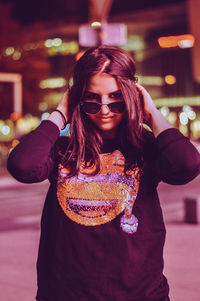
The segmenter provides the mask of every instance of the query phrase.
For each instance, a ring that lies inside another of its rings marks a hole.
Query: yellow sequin
[[[124,175],[124,158],[120,151],[116,151],[111,154],[104,154],[100,155],[101,168],[99,173],[93,177],[89,175],[93,171],[93,167],[87,168],[82,167],[79,175],[71,178],[67,178],[68,171],[60,165],[59,170],[60,177],[58,182],[57,191],[57,195],[60,206],[68,218],[82,225],[89,226],[93,226],[106,223],[112,220],[123,211],[127,212],[131,212],[136,198],[139,186],[139,183],[135,176],[138,172],[138,168],[131,171],[129,171],[129,175]]]

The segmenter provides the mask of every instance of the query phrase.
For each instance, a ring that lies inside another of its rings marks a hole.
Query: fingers
[[[60,102],[62,104],[67,104],[69,92],[68,88],[64,93]]]
[[[66,90],[63,95],[61,99],[60,103],[59,103],[57,108],[63,112],[63,113],[66,117],[67,119],[68,117],[68,102],[69,90]]]
[[[150,95],[144,87],[137,83],[136,84],[136,85],[140,95],[141,95],[143,107],[143,111],[145,122],[146,124],[150,126],[151,124],[151,115],[152,117],[156,109],[156,107]]]
[[[67,106],[68,102],[69,91],[67,90],[66,90],[63,95],[59,104],[59,106]]]
[[[140,90],[144,89],[144,87],[137,83],[135,83],[138,89]]]
[[[136,86],[139,92],[144,96],[145,94],[149,96],[150,97],[151,97],[145,88],[141,85],[137,83],[136,82]]]
[[[139,92],[143,97],[144,100],[148,101],[153,102],[151,95],[150,95],[144,87],[137,83],[136,84],[137,88]]]

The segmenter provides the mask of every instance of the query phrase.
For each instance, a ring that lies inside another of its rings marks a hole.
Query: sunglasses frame
[[[85,101],[81,101],[80,104],[82,106],[83,110],[86,114],[90,114],[94,115],[99,113],[101,111],[101,107],[104,105],[105,105],[109,108],[110,112],[114,113],[115,114],[122,114],[125,110],[125,102],[123,101],[115,102],[111,102],[107,104],[97,103],[99,102]],[[90,113],[85,111],[84,108],[84,103],[93,103],[97,105],[98,108],[99,106],[99,110],[95,113]],[[123,111],[121,112],[114,112],[110,109],[110,105],[114,104],[115,103],[121,103],[119,104],[123,103],[124,105]]]

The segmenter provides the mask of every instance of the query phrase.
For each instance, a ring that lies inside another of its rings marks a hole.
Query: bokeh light
[[[174,85],[176,82],[176,77],[172,75],[166,75],[164,79],[165,79],[165,82],[169,85]]]

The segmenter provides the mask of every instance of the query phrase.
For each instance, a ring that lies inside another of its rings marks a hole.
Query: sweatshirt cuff
[[[60,133],[60,131],[57,125],[52,122],[53,121],[47,120],[43,120],[39,126],[36,130],[40,132],[46,136],[53,144],[58,137],[59,137]]]
[[[159,149],[162,150],[168,146],[170,144],[178,140],[184,139],[188,140],[188,138],[183,135],[178,129],[174,128],[170,128],[165,130],[158,135],[156,139],[156,143]]]

